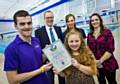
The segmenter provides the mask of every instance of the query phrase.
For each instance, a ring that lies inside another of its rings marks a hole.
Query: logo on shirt
[[[35,48],[39,48],[41,46],[37,45],[36,44]]]

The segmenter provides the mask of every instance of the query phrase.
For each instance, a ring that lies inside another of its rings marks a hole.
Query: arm
[[[73,66],[77,68],[79,70],[87,75],[93,75],[97,73],[94,73],[94,71],[91,66],[86,66],[81,64],[77,62],[78,61],[73,58],[72,61]]]
[[[106,39],[106,51],[100,59],[101,64],[102,63],[107,60],[111,57],[113,52],[115,48],[114,47],[114,38],[111,31],[109,30],[108,29],[106,34],[105,32],[107,38]]]
[[[35,70],[35,71],[25,73],[19,74],[17,74],[17,71],[7,71],[6,73],[9,84],[17,84],[25,81],[30,79],[35,76],[41,73],[39,70]]]
[[[99,63],[102,63],[107,60],[111,57],[111,53],[110,53],[106,51],[102,57],[101,57],[99,61],[101,62]]]
[[[78,64],[78,68],[79,70],[87,75],[94,75],[92,68],[90,66],[86,66],[81,64]]]
[[[43,66],[36,70],[30,72],[26,72],[24,73],[18,74],[16,70],[12,71],[7,71],[6,73],[9,84],[18,84],[22,82],[26,81],[32,78],[37,75],[39,75],[39,74],[49,70],[52,66],[51,63],[50,63],[43,65]]]
[[[63,44],[64,42],[64,40],[62,32],[61,27],[57,26],[54,26],[56,32],[58,37],[62,42]]]

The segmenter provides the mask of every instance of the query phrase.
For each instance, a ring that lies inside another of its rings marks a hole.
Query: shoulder
[[[40,42],[38,38],[34,37],[32,37],[32,38],[34,42],[38,42],[39,43]]]
[[[92,38],[93,37],[89,32],[87,35],[87,39]]]
[[[5,53],[9,52],[13,53],[16,49],[16,48],[18,45],[15,39],[14,41],[13,41],[6,47],[5,52]]]
[[[62,32],[61,27],[59,26],[53,26],[56,31],[57,32],[63,33]]]
[[[45,26],[43,26],[35,30],[35,32],[39,32],[45,30]]]
[[[41,26],[40,29],[45,29],[45,26]]]
[[[83,34],[85,34],[84,29],[80,28],[77,28],[75,29]]]
[[[17,40],[15,39],[7,46],[10,48],[12,48],[18,45]]]
[[[76,30],[81,31],[85,31],[81,28],[78,28],[77,26]]]
[[[85,31],[81,28],[79,28],[80,31]]]
[[[60,29],[62,27],[58,26],[54,26],[52,27]]]
[[[104,31],[107,32],[111,32],[111,30],[109,28],[105,28]]]
[[[107,28],[105,28],[103,33],[106,35],[111,34],[112,34],[111,30]]]
[[[89,32],[87,36],[91,36],[91,34]]]

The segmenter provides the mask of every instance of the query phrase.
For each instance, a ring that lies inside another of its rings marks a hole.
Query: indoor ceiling
[[[3,20],[8,19],[12,19],[13,14],[18,10],[20,9],[23,10],[23,9],[29,11],[30,13],[34,13],[32,11],[36,12],[35,11],[35,7],[36,9],[37,7],[38,6],[42,7],[42,5],[46,6],[43,4],[48,4],[54,1],[60,1],[58,0],[0,0],[0,21],[2,19]]]

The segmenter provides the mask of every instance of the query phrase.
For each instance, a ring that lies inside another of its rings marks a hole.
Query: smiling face
[[[71,50],[76,52],[77,51],[79,50],[81,45],[81,41],[79,35],[77,34],[71,34],[68,38],[68,45]]]
[[[74,28],[75,22],[75,20],[73,16],[69,16],[67,19],[67,22],[66,23],[69,29],[70,29]]]
[[[51,27],[53,25],[54,17],[53,13],[50,11],[46,12],[45,11],[44,18],[45,22],[47,26]]]
[[[91,17],[91,25],[95,28],[99,28],[100,26],[100,20],[98,16],[95,15]]]
[[[27,16],[25,17],[16,17],[17,23],[15,25],[16,29],[17,29],[21,36],[26,38],[27,37],[31,37],[32,31],[32,20],[31,16]]]

